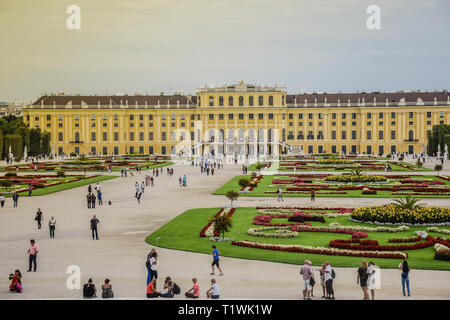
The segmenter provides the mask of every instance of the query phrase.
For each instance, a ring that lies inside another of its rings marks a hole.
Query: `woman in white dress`
[[[375,292],[375,274],[376,270],[375,269],[374,262],[370,261],[368,265],[367,271],[368,277],[367,284],[367,288],[370,290],[371,294],[372,300],[374,300]]]

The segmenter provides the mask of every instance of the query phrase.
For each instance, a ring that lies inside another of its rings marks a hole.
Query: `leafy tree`
[[[241,178],[238,182],[238,183],[241,188],[245,188],[249,186],[250,184],[250,180],[247,178]]]
[[[422,206],[421,204],[417,204],[421,199],[413,197],[414,196],[408,195],[404,198],[396,199],[392,202],[393,205],[402,209],[406,209],[410,210],[418,208]]]
[[[439,171],[441,171],[443,167],[442,166],[441,164],[436,164],[436,166],[434,168],[435,172],[436,170],[438,175],[439,175]]]
[[[47,155],[50,154],[51,150],[50,143],[50,133],[46,132],[43,132],[41,136],[41,154]]]
[[[30,155],[35,156],[39,155],[39,154],[41,150],[41,132],[40,128],[34,128],[30,130],[29,139],[30,139],[29,146],[29,151]]]
[[[233,201],[237,199],[239,196],[238,192],[237,192],[233,190],[228,190],[225,195],[226,195],[226,196],[231,202],[231,206],[232,208]]]
[[[210,218],[209,221],[213,223],[214,229],[214,231],[222,235],[223,239],[225,235],[225,232],[228,232],[232,226],[232,218],[227,215],[218,215],[220,216],[215,216]]]

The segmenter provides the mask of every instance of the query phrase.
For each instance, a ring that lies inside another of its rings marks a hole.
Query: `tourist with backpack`
[[[369,297],[367,283],[369,275],[368,274],[368,267],[367,263],[364,259],[361,263],[361,265],[358,269],[357,274],[357,284],[360,284],[361,287],[363,292],[363,300],[370,300]]]
[[[326,291],[326,295],[325,299],[334,300],[335,300],[335,298],[333,286],[333,281],[336,275],[335,274],[334,270],[331,266],[330,262],[328,260],[325,264],[324,276],[325,282]]]
[[[153,278],[157,279],[158,278],[157,267],[157,260],[158,254],[157,254],[155,249],[153,247],[152,249],[148,255],[147,258],[146,265],[148,273],[147,278],[147,285],[150,283]]]
[[[177,284],[172,281],[170,277],[166,277],[164,285],[164,289],[167,289],[167,292],[162,294],[161,293],[161,297],[168,298],[173,298],[175,294],[176,295],[180,294],[180,288]]]
[[[87,284],[84,284],[83,289],[83,298],[88,298],[88,299],[97,297],[96,296],[96,292],[97,290],[94,284],[93,285],[93,281],[90,277]]]

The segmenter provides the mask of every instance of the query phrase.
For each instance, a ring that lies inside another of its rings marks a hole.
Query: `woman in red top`
[[[155,298],[160,296],[160,292],[156,290],[156,280],[154,277],[150,282],[147,287],[147,298]]]
[[[15,270],[15,272],[13,276],[11,273],[10,277],[11,283],[9,287],[11,293],[12,292],[21,293],[22,291],[21,278],[22,278],[21,274],[19,270]]]
[[[188,298],[192,298],[194,299],[199,298],[200,291],[199,289],[199,285],[197,283],[197,279],[195,278],[192,279],[193,283],[193,286],[189,291],[185,293],[185,296]]]

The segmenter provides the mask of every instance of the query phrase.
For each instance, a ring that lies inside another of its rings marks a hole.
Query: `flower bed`
[[[388,180],[385,176],[377,175],[351,175],[345,174],[343,175],[331,175],[325,178],[325,181],[339,182],[344,183],[349,183],[368,182],[384,182]]]
[[[329,246],[334,248],[343,249],[355,250],[374,251],[393,251],[412,250],[416,250],[431,247],[436,243],[431,238],[427,238],[425,242],[421,242],[413,244],[403,245],[379,245],[377,241],[373,242],[365,243],[355,240],[351,240],[352,243],[358,243],[356,244],[351,244],[347,241],[343,240],[333,240],[329,242]]]
[[[381,258],[402,259],[406,259],[409,254],[401,252],[375,251],[349,250],[345,249],[341,249],[322,247],[318,247],[299,245],[279,245],[255,242],[246,240],[242,241],[234,241],[230,244],[238,246],[261,249],[278,251],[295,252],[303,253],[320,254],[330,255],[345,256],[362,257]]]
[[[220,236],[214,229],[213,223],[212,222],[208,222],[208,224],[202,229],[200,233],[200,237],[204,237],[211,236],[209,237],[215,236],[213,237],[218,237]],[[222,208],[217,212],[215,216],[218,216],[223,214],[227,214],[228,217],[230,217],[234,214],[235,210],[235,208],[227,209]]]
[[[434,245],[435,251],[434,259],[438,260],[449,261],[450,261],[450,248],[439,243],[437,243]]]
[[[358,208],[354,210],[351,216],[352,219],[361,222],[371,222],[390,223],[397,224],[401,223],[418,224],[443,223],[450,223],[450,209],[437,207],[428,207],[424,208],[422,207],[410,210],[406,209],[403,209],[393,205],[384,205],[382,206],[378,206]]]

